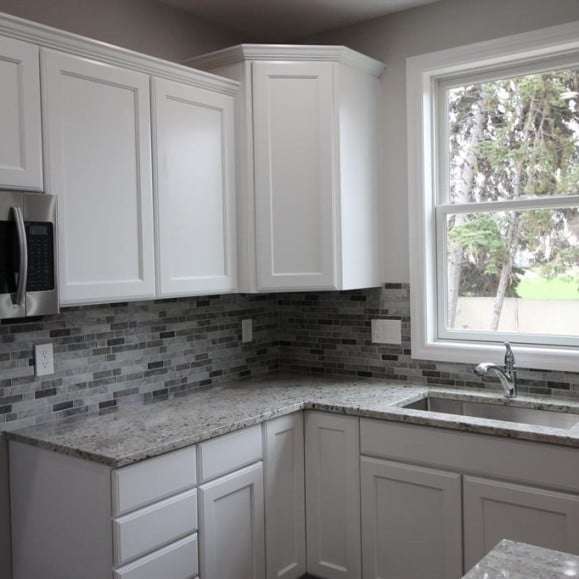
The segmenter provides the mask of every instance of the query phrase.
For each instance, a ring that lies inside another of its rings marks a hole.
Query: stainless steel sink
[[[546,410],[541,410],[511,405],[506,406],[498,404],[468,401],[430,396],[403,406],[405,408],[481,418],[564,429],[568,429],[579,423],[579,414]]]

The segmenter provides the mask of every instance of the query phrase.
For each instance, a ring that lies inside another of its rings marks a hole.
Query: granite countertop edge
[[[544,579],[562,579],[568,577],[576,577],[579,573],[579,556],[510,540],[503,539],[480,561],[465,575],[462,579],[526,579],[534,577]]]
[[[309,376],[275,376],[240,382],[227,383],[164,401],[117,410],[104,416],[90,416],[64,423],[38,425],[3,433],[10,439],[117,468],[126,466],[301,410],[316,410],[368,418],[546,443],[579,448],[579,425],[568,430],[403,408],[403,405],[422,399],[429,391],[437,396],[546,409],[561,409],[579,415],[579,402],[548,397],[522,396],[514,402],[505,400],[499,393],[466,389],[435,387],[380,380],[321,379]]]

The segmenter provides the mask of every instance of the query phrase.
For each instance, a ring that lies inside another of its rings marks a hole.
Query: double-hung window
[[[579,371],[579,22],[553,28],[408,59],[407,68],[412,341],[412,353],[414,358],[473,363],[487,358],[499,360],[503,341],[510,341],[516,349],[518,363],[525,367]]]

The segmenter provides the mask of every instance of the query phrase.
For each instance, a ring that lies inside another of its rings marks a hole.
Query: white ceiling
[[[282,42],[359,22],[417,6],[431,3],[439,0],[160,0],[165,4],[187,11],[196,16],[240,34],[244,42]]]

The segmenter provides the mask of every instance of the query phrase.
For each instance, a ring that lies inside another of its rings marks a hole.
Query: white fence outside
[[[579,300],[570,299],[566,300],[539,300],[516,298],[505,298],[500,317],[499,331],[571,335],[579,335]],[[483,330],[488,329],[492,314],[494,298],[478,297],[460,297],[458,302],[454,329],[468,329]]]

